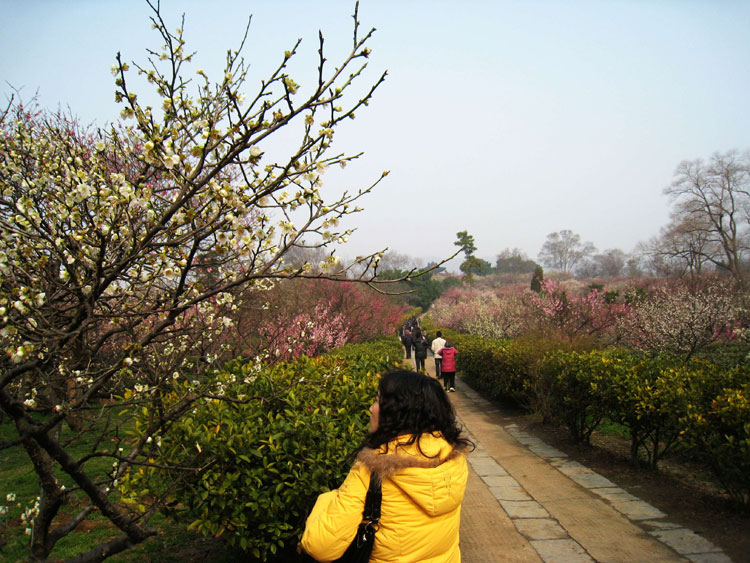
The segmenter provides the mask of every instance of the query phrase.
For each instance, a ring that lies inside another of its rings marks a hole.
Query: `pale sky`
[[[517,247],[535,260],[548,233],[569,228],[601,250],[619,248],[629,253],[637,243],[653,236],[668,222],[670,203],[662,193],[679,162],[733,149],[750,150],[750,1],[458,1],[361,0],[361,28],[376,27],[366,80],[373,83],[385,69],[390,74],[370,105],[336,136],[334,148],[351,153],[365,151],[363,159],[332,178],[326,188],[366,186],[386,169],[392,172],[362,205],[366,211],[356,216],[357,233],[336,253],[351,257],[386,248],[426,260],[451,255],[457,231],[467,230],[476,238],[477,255],[493,263],[501,249]],[[162,41],[151,29],[146,1],[126,0],[0,0],[0,75],[4,100],[16,86],[27,99],[37,90],[43,107],[67,106],[85,122],[106,123],[118,118],[111,67],[119,50],[125,60],[145,63],[147,46],[158,51]],[[184,11],[187,49],[199,51],[195,64],[220,81],[225,50],[238,47],[249,14],[253,15],[245,57],[252,68],[247,93],[272,70],[298,37],[304,40],[290,74],[304,87],[314,81],[318,29],[324,33],[330,64],[341,61],[351,43],[353,1],[162,1],[162,13],[173,31]]]

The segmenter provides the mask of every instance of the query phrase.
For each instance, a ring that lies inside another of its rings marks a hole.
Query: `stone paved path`
[[[459,418],[478,448],[469,455],[470,475],[462,510],[461,535],[462,558],[465,563],[516,562],[577,563],[581,562],[632,563],[691,561],[697,563],[725,563],[731,561],[720,549],[702,537],[669,521],[668,515],[625,491],[599,474],[568,458],[566,454],[523,432],[513,425],[505,425],[498,409],[458,379],[456,392],[449,395]],[[434,376],[434,361],[427,358],[428,375]]]

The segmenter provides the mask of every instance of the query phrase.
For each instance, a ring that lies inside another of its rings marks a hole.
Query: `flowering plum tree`
[[[525,330],[529,307],[528,296],[521,292],[513,292],[502,294],[492,290],[471,289],[462,287],[449,289],[432,306],[429,313],[431,321],[438,326],[469,333],[486,338],[512,338],[518,336]]]
[[[606,336],[610,329],[614,327],[617,320],[627,308],[626,304],[608,303],[604,292],[596,288],[592,288],[583,294],[570,294],[560,282],[548,278],[541,282],[541,292],[532,296],[532,301],[538,314],[537,318],[542,326],[553,327],[564,337],[573,337],[583,335],[602,337]]]
[[[153,86],[161,107],[143,106],[131,83],[132,68],[118,55],[113,70],[122,119],[131,124],[92,131],[79,126],[74,118],[42,112],[13,99],[0,118],[0,337],[5,354],[0,359],[0,406],[12,421],[18,434],[0,447],[23,447],[38,477],[41,491],[27,529],[32,559],[48,559],[56,543],[96,510],[123,532],[77,558],[81,561],[98,561],[157,533],[147,522],[161,506],[159,497],[137,507],[115,502],[119,477],[138,464],[159,467],[159,435],[203,398],[224,398],[207,375],[217,361],[211,344],[234,325],[237,291],[250,287],[256,296],[279,280],[298,277],[341,278],[347,275],[330,246],[345,241],[350,232],[337,226],[342,217],[360,211],[356,201],[373,189],[387,172],[367,188],[324,197],[321,180],[328,166],[344,166],[359,155],[330,154],[335,129],[369,102],[385,73],[361,94],[351,97],[351,87],[366,70],[371,32],[362,35],[355,7],[353,40],[350,52],[333,68],[326,64],[321,34],[317,79],[305,93],[287,70],[300,45],[281,55],[279,66],[251,95],[246,84],[247,68],[239,50],[228,52],[224,71],[216,84],[200,68],[189,78],[186,73],[193,56],[186,51],[182,28],[170,32],[156,5],[151,4],[152,22],[163,43],[160,51],[151,51],[147,66],[131,66]],[[284,158],[271,158],[264,149],[268,140],[291,123],[298,123],[299,141]],[[285,264],[284,255],[300,245],[328,249],[319,267]],[[136,407],[149,414],[149,422],[140,434],[126,439],[127,412]],[[358,281],[373,282],[380,253],[357,259]],[[166,468],[165,478],[178,479],[200,468]],[[55,519],[64,505],[73,511],[63,522]],[[103,458],[112,463],[102,471]]]
[[[739,294],[727,283],[719,279],[703,278],[694,280],[680,280],[652,287],[646,296],[635,300],[627,314],[620,317],[617,322],[617,329],[626,343],[637,349],[652,353],[670,353],[688,358],[711,342],[725,336],[730,338],[733,334],[732,330],[740,314]]]
[[[257,299],[249,299],[245,305],[241,305],[237,327],[239,333],[234,340],[242,346],[236,353],[251,356],[268,355],[267,361],[288,360],[302,355],[313,356],[327,352],[346,343],[361,342],[371,338],[394,333],[407,306],[364,285],[347,281],[315,280],[298,279],[285,281],[263,295],[264,303],[258,308]]]

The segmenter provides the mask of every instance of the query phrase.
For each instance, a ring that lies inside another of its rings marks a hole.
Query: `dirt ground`
[[[668,515],[668,521],[680,524],[705,537],[716,545],[721,547],[732,560],[738,563],[750,561],[750,512],[743,513],[732,507],[704,469],[688,462],[670,459],[660,462],[660,470],[634,469],[630,464],[629,442],[621,438],[595,433],[592,439],[592,446],[574,445],[565,429],[541,423],[538,418],[506,406],[500,406],[508,424],[516,423],[520,428],[568,454],[573,459],[604,476],[632,494],[649,503]]]

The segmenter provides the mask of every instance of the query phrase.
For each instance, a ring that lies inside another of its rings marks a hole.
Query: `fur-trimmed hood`
[[[384,489],[393,484],[430,515],[439,515],[456,509],[462,501],[466,477],[466,469],[465,447],[454,447],[440,435],[424,434],[420,438],[418,447],[416,442],[410,445],[404,445],[405,438],[397,439],[389,443],[387,454],[384,446],[377,450],[365,448],[357,456],[356,465],[364,466],[371,472],[377,472],[383,482]]]

